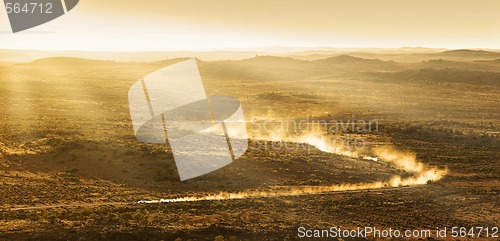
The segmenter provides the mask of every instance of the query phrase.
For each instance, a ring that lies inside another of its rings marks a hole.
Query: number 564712
[[[26,14],[31,14],[40,13],[51,14],[52,12],[52,3],[26,3],[22,4],[18,3],[6,3],[5,6],[6,9],[8,14],[14,13],[17,14],[21,13]]]

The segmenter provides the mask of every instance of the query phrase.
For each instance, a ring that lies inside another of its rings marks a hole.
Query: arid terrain
[[[299,240],[297,228],[322,229],[337,226],[344,228],[371,227],[402,229],[435,229],[439,227],[499,227],[500,213],[500,52],[479,50],[402,49],[398,50],[306,51],[273,56],[256,53],[202,53],[176,53],[162,61],[159,53],[130,54],[58,53],[0,51],[0,211],[0,240],[159,240]],[[208,96],[233,96],[241,101],[249,132],[249,149],[243,156],[223,169],[181,183],[169,145],[139,143],[134,135],[128,105],[128,90],[133,83],[151,72],[192,57],[196,58]],[[404,184],[359,190],[325,191],[303,195],[271,195],[236,199],[146,204],[137,201],[165,198],[200,197],[219,193],[272,192],[307,187],[313,190],[334,185],[386,182],[392,177],[413,178],[415,174],[390,163],[353,157],[326,150],[315,142],[293,143],[295,139],[271,138],[273,133],[254,133],[252,127],[263,122],[279,123],[283,121],[317,120],[349,122],[355,120],[377,121],[376,129],[360,132],[345,128],[321,136],[364,140],[365,145],[355,151],[359,154],[370,153],[372,148],[387,146],[412,155],[425,167],[447,171],[442,177],[413,185]]]

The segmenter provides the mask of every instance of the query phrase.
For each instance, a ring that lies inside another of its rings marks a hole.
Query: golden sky
[[[80,0],[79,4],[67,14],[48,23],[23,32],[12,35],[5,10],[0,8],[0,48],[58,50],[138,51],[149,50],[199,50],[255,48],[273,46],[296,47],[334,47],[338,48],[361,47],[395,48],[406,46],[414,46],[452,48],[493,48],[500,49],[500,0],[294,0],[94,0]]]

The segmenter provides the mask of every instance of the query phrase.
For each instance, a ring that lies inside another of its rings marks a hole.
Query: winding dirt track
[[[167,204],[165,203],[141,204],[134,202],[105,202],[101,203],[91,203],[69,204],[60,204],[50,205],[30,206],[16,207],[6,208],[0,208],[0,210],[5,211],[11,211],[34,210],[39,210],[55,208],[77,208],[88,207],[111,206],[125,206],[130,205],[132,206],[162,204]],[[311,194],[305,194],[308,195],[317,195],[338,194],[361,193],[365,193],[382,194],[382,192],[392,191],[404,189],[409,189],[416,188],[423,185],[415,185],[413,186],[396,187],[386,188],[370,189],[360,190],[338,191],[334,192]],[[232,199],[228,199],[224,200],[197,200],[200,201],[221,201],[234,200]],[[248,197],[244,199],[267,198],[265,197]],[[284,196],[280,196],[266,197],[269,198],[274,198],[287,196],[285,194]],[[195,202],[193,201],[182,201],[185,202]],[[303,195],[293,195],[296,196],[305,196]]]

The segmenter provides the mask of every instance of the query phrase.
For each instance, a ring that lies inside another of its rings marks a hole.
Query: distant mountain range
[[[464,49],[460,50],[451,50],[420,48],[402,48],[398,49],[316,49],[312,50],[290,49],[292,52],[243,51],[216,51],[194,52],[187,51],[165,52],[97,52],[75,51],[50,51],[28,50],[14,50],[0,49],[0,62],[30,62],[37,59],[52,57],[71,57],[103,60],[149,62],[177,58],[195,57],[206,61],[221,60],[238,60],[264,56],[288,57],[303,60],[314,60],[327,59],[335,57],[339,57],[338,61],[360,61],[351,58],[354,57],[365,59],[376,59],[384,61],[407,62],[418,62],[436,59],[451,60],[465,60],[469,61],[478,60],[493,60],[500,59],[500,51],[493,50],[489,51]]]

